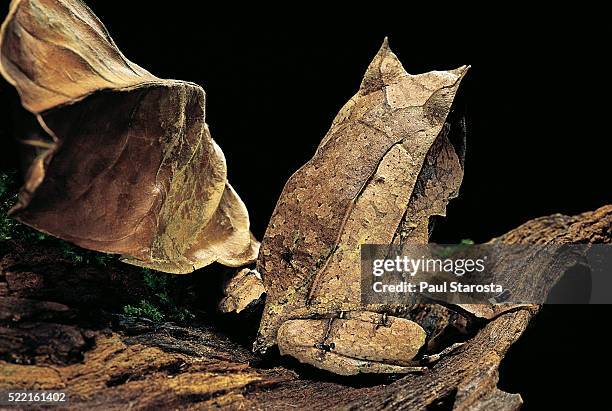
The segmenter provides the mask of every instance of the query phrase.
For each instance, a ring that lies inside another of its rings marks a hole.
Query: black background
[[[385,37],[410,73],[454,68],[465,63],[473,66],[463,88],[467,104],[469,128],[465,175],[460,197],[449,204],[448,217],[437,225],[433,240],[451,243],[466,238],[481,242],[501,234],[534,217],[555,213],[576,214],[611,202],[608,106],[599,100],[609,94],[608,65],[603,65],[603,36],[594,10],[589,16],[578,10],[546,10],[485,9],[463,12],[440,5],[433,10],[401,10],[385,5],[354,10],[355,16],[338,17],[325,7],[317,10],[295,4],[290,9],[246,10],[237,5],[226,12],[213,11],[189,1],[153,2],[87,2],[109,30],[121,50],[130,59],[159,77],[193,81],[203,86],[207,94],[207,119],[212,135],[226,154],[230,181],[249,208],[254,234],[260,239],[286,179],[312,155],[339,109],[357,91],[362,75]],[[529,409],[578,403],[580,397],[604,398],[594,373],[610,364],[605,336],[610,308],[605,306],[546,306],[502,364],[500,385],[506,390],[521,393]],[[1,92],[11,94],[3,83]]]

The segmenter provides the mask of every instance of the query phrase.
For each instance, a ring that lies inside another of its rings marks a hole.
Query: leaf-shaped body
[[[456,194],[462,177],[461,161],[446,139],[443,128],[459,85],[468,67],[450,71],[409,75],[385,42],[368,68],[359,91],[341,110],[312,158],[288,180],[275,209],[263,240],[257,266],[262,275],[268,296],[255,348],[261,351],[274,344],[278,329],[285,320],[344,310],[377,309],[360,306],[360,244],[387,244],[397,242],[406,225],[417,218],[412,231],[401,237],[413,236],[412,241],[426,241],[427,220],[431,214],[443,214],[446,202]],[[424,196],[428,205],[435,203],[436,191],[426,187],[415,188],[418,182],[428,180],[422,172],[430,167],[449,170],[441,203],[419,215],[410,215],[421,208],[416,199]]]
[[[227,181],[224,155],[211,137],[205,121],[205,94],[200,86],[187,82],[159,79],[125,58],[118,49],[98,18],[80,0],[13,0],[0,35],[0,70],[5,78],[17,88],[24,108],[35,114],[46,136],[20,136],[25,150],[30,150],[31,163],[18,203],[11,211],[17,219],[40,230],[93,250],[124,254],[127,262],[168,272],[186,273],[216,261],[236,267],[254,261],[259,244],[250,235],[248,214],[245,206]]]

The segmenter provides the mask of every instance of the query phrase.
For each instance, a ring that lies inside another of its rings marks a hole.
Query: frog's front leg
[[[361,373],[402,373],[422,371],[426,368],[411,366],[411,362],[425,342],[426,334],[420,325],[410,320],[367,311],[350,311],[329,318],[289,320],[282,324],[278,331],[277,340],[281,354],[293,356],[304,363],[342,375],[353,375]]]
[[[265,290],[261,276],[256,270],[246,268],[241,270],[230,279],[224,286],[224,292],[225,296],[219,304],[220,311],[227,313],[232,312],[239,313],[244,310],[254,306],[261,300]]]

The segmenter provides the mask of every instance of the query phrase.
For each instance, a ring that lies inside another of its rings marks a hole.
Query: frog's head
[[[412,188],[412,196],[425,195],[424,188],[433,177],[440,189],[429,193],[430,197],[435,196],[427,210],[428,217],[432,226],[436,216],[445,216],[448,201],[457,196],[462,181],[465,152],[466,128],[466,107],[464,93],[459,91],[470,66],[464,65],[452,70],[434,71],[414,75],[407,72],[397,57],[390,48],[386,37],[382,45],[366,71],[357,96],[352,99],[352,112],[367,112],[367,110],[359,108],[359,103],[372,106],[372,96],[382,95],[383,103],[393,113],[399,114],[385,120],[408,135],[407,140],[404,144],[415,160],[416,168],[420,168],[419,176]],[[427,242],[428,234],[412,238],[411,242]]]
[[[435,110],[437,115],[446,117],[450,110],[457,92],[462,80],[471,66],[464,65],[452,70],[434,71],[414,75],[407,72],[398,58],[390,49],[387,38],[385,38],[381,47],[367,69],[361,84],[358,95],[364,96],[375,92],[384,91],[386,99],[386,103],[394,109],[407,108],[426,107],[430,110]]]

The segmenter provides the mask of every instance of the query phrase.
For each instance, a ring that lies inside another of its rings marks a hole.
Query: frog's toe
[[[342,318],[304,319],[288,320],[278,330],[277,341],[282,355],[290,355],[305,363],[342,375],[351,375],[361,373],[403,373],[422,370],[422,367],[411,367],[411,362],[425,342],[425,332],[419,324],[406,319],[369,312],[349,312]]]

